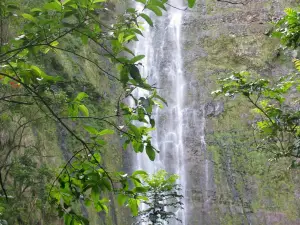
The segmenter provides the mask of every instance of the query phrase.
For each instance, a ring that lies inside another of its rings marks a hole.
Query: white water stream
[[[135,55],[146,55],[142,62],[143,67],[141,67],[143,76],[148,78],[150,84],[155,84],[158,88],[158,93],[167,100],[169,106],[162,109],[156,109],[154,113],[154,118],[156,122],[156,130],[152,134],[152,144],[161,151],[156,157],[155,161],[151,162],[145,153],[139,154],[133,159],[134,169],[143,169],[150,173],[163,169],[170,173],[174,173],[180,176],[180,183],[182,187],[182,194],[185,195],[186,189],[186,174],[184,160],[183,125],[183,116],[185,93],[185,82],[183,74],[183,68],[181,44],[181,33],[182,17],[183,11],[170,7],[163,17],[156,19],[157,17],[153,15],[154,27],[150,29],[147,23],[145,25],[144,38],[140,37],[135,49]],[[181,0],[171,0],[169,3],[179,8],[183,8]],[[184,225],[186,224],[185,211],[181,210],[178,214]],[[145,94],[141,91],[136,95],[141,96]],[[140,10],[139,4],[135,7]]]

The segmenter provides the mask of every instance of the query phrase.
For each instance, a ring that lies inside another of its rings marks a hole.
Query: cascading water
[[[134,161],[134,168],[146,170],[147,172],[152,173],[160,169],[163,169],[170,173],[174,173],[180,176],[180,183],[182,187],[182,194],[185,195],[186,185],[186,173],[184,165],[183,127],[183,120],[185,84],[182,67],[181,40],[181,33],[182,15],[183,11],[170,7],[165,15],[161,18],[155,19],[155,27],[150,29],[148,25],[145,24],[144,38],[141,37],[136,47],[136,55],[145,54],[143,62],[143,75],[149,79],[149,83],[158,87],[158,93],[167,100],[169,106],[162,109],[156,109],[154,113],[156,124],[156,131],[152,133],[152,143],[160,150],[160,154],[156,158],[154,162],[150,161],[146,154],[138,154]],[[183,3],[179,0],[172,0],[169,4],[180,8]],[[182,221],[182,224],[186,224],[185,213],[183,209],[178,215]],[[136,94],[140,96],[146,93],[141,92]]]

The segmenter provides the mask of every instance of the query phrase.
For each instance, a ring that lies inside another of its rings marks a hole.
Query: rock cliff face
[[[291,67],[289,60],[280,54],[278,42],[266,35],[271,29],[270,21],[279,18],[285,7],[296,5],[299,1],[259,0],[232,0],[228,1],[204,0],[198,0],[195,8],[183,12],[182,39],[182,51],[185,85],[184,115],[183,124],[183,138],[186,186],[186,224],[190,225],[223,224],[300,224],[299,215],[296,209],[300,203],[293,194],[297,188],[294,180],[289,179],[289,174],[284,179],[285,186],[281,181],[272,179],[275,173],[280,173],[278,167],[272,168],[270,174],[266,173],[268,165],[266,156],[258,155],[248,155],[251,147],[249,143],[249,130],[247,122],[251,117],[244,102],[240,100],[235,103],[226,103],[213,99],[210,93],[216,88],[216,78],[221,77],[232,71],[248,70],[263,74],[265,76],[275,77],[287,73]],[[254,158],[262,160],[256,165],[251,165],[250,161]],[[257,167],[261,167],[260,175],[256,174]],[[286,168],[283,161],[281,167]]]

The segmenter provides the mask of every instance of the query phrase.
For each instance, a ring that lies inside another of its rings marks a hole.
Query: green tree
[[[224,95],[233,99],[237,95],[242,95],[252,107],[252,112],[254,112],[255,116],[252,126],[254,130],[254,135],[257,149],[267,153],[271,153],[273,161],[282,158],[290,158],[292,167],[298,166],[300,155],[299,145],[300,141],[300,123],[299,104],[298,99],[300,88],[299,72],[300,64],[298,59],[294,59],[295,66],[296,70],[291,74],[285,75],[276,80],[276,78],[272,79],[267,79],[260,75],[244,71],[242,72],[233,73],[230,77],[219,79],[221,86],[219,90],[212,92],[216,95]],[[288,8],[284,17],[275,24],[275,30],[272,35],[280,38],[284,48],[289,47],[293,49],[297,49],[299,45],[299,40],[300,34],[299,25],[300,21],[299,12],[292,9]]]
[[[148,223],[157,225],[162,224],[168,223],[173,220],[181,221],[174,212],[178,211],[183,208],[183,205],[180,185],[176,183],[178,176],[176,175],[169,175],[165,170],[161,170],[152,175],[148,175],[146,172],[136,171],[135,174],[139,174],[140,181],[143,187],[135,187],[138,188],[142,188],[143,193],[139,193],[141,200],[141,204],[142,210],[137,214],[138,220],[137,224]]]

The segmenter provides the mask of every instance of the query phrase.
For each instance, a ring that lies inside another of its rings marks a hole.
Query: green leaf
[[[131,64],[129,67],[129,72],[132,78],[136,81],[138,82],[136,83],[142,83],[142,81],[140,73],[138,68],[137,67],[137,66]]]
[[[140,137],[140,133],[138,128],[134,125],[133,124],[129,124],[128,126],[131,131],[133,132],[137,139],[138,138]]]
[[[41,77],[42,72],[43,73],[41,69],[38,67],[33,65],[32,64],[31,69],[34,73],[34,75],[37,75],[35,76]]]
[[[140,175],[144,175],[148,176],[148,173],[146,171],[142,170],[137,170],[133,172],[132,176]]]
[[[110,134],[114,134],[114,130],[109,129],[105,129],[101,131],[97,134],[101,136],[103,135]]]
[[[64,224],[67,225],[71,225],[71,223],[73,219],[71,215],[69,214],[65,214],[64,217]]]
[[[167,101],[163,98],[160,96],[156,94],[155,97],[160,100],[167,106],[168,106]]]
[[[155,127],[155,120],[154,119],[150,119],[150,121],[151,127]]]
[[[102,179],[102,181],[104,185],[107,189],[107,190],[111,191],[112,189],[111,183],[109,179],[105,177]]]
[[[133,29],[131,30],[138,34],[142,36],[143,36],[143,33],[138,29]]]
[[[148,188],[144,187],[136,187],[135,189],[134,187],[134,192],[140,193],[144,193],[148,191]]]
[[[138,142],[134,140],[132,142],[132,146],[135,152],[143,152],[144,149],[144,145],[143,144]]]
[[[36,18],[29,14],[25,13],[21,15],[24,16],[22,17],[32,22],[37,23],[38,22],[37,18]]]
[[[47,10],[51,10],[61,12],[62,10],[62,5],[57,1],[53,1],[55,2],[46,3],[43,8]]]
[[[195,5],[196,0],[188,0],[188,7],[191,8]]]
[[[75,100],[80,101],[89,96],[84,92],[82,92],[78,93],[78,94],[75,99]]]
[[[164,3],[160,0],[151,0],[151,4],[159,7],[166,11],[168,9],[165,8]]]
[[[152,27],[153,27],[153,23],[150,17],[147,15],[143,13],[141,13],[140,16],[144,19],[145,19],[146,22]]]
[[[132,39],[136,37],[136,35],[135,34],[127,36],[124,40],[124,42],[127,42]]]
[[[78,109],[82,112],[84,116],[89,116],[89,112],[86,106],[81,104],[81,105],[78,106]]]
[[[95,153],[94,152],[93,157],[97,162],[97,163],[101,162],[101,155],[99,153]]]
[[[84,126],[84,129],[90,133],[91,134],[97,135],[99,133],[98,130],[91,126],[86,126],[88,125]]]
[[[61,80],[61,78],[57,76],[56,77],[54,76],[50,76],[46,74],[38,67],[33,65],[31,65],[30,68],[34,75],[45,80],[50,81],[57,81]]]
[[[124,46],[124,51],[128,52],[129,53],[134,56],[135,54],[128,48]]]
[[[154,103],[161,109],[163,109],[163,104],[161,102],[153,100]]]
[[[76,215],[76,218],[80,220],[80,222],[76,223],[73,224],[75,225],[89,225],[89,220],[86,218],[82,216]]]
[[[118,41],[121,43],[125,42],[124,41],[124,32],[123,32],[119,34],[118,37]]]
[[[97,139],[96,141],[98,144],[103,146],[104,145],[108,142],[105,141],[100,139]]]
[[[136,199],[129,199],[128,204],[130,208],[131,212],[133,216],[137,216],[138,214],[138,204]]]
[[[154,151],[152,146],[151,145],[147,145],[146,148],[146,152],[150,160],[153,161],[155,160],[155,151]]]
[[[139,61],[145,57],[145,55],[139,55],[137,56],[136,56],[129,61],[129,63],[132,63],[133,64],[137,62],[138,61]]]
[[[125,204],[125,202],[129,199],[128,196],[127,196],[123,194],[119,194],[117,197],[117,201],[120,206],[121,204],[121,206]]]
[[[93,200],[94,204],[98,202],[100,197],[100,193],[101,191],[99,187],[95,185],[95,186],[92,187],[91,194],[91,199]],[[96,180],[95,182],[97,182]]]
[[[32,12],[42,12],[42,9],[38,8],[33,8],[29,11]]]
[[[147,8],[154,12],[157,16],[162,16],[162,11],[159,9],[160,8],[154,5],[147,5]]]
[[[134,8],[127,8],[126,11],[130,13],[136,13],[136,9]]]

